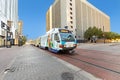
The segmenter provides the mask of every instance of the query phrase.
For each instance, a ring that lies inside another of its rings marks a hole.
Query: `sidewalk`
[[[6,70],[4,73],[3,78],[0,80],[102,80],[100,79],[99,79],[88,73],[83,70],[72,65],[62,60],[52,56],[50,54],[46,54],[46,52],[42,50],[39,51],[38,49],[30,47],[25,47],[20,51],[19,52],[20,54],[16,58]]]
[[[120,49],[119,51],[120,47],[120,43],[104,43],[106,44],[102,43],[80,43],[79,45],[78,43],[78,48],[82,49],[95,50],[100,51],[104,51],[116,54],[118,54],[116,55],[120,54]]]
[[[19,47],[20,46],[11,46],[10,48],[4,47],[0,47],[0,50],[5,49],[7,49]]]
[[[0,47],[0,50],[7,48],[5,47]]]

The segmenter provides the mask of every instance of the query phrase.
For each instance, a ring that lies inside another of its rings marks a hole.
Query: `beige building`
[[[22,32],[23,34],[23,23],[20,19],[20,21],[18,21],[18,26],[16,32],[15,41],[15,45],[18,45],[18,41],[19,37],[23,36]]]
[[[47,12],[46,17],[46,31],[47,31],[55,27],[64,28],[64,26],[68,26],[69,31],[70,30],[76,35],[77,39],[84,39],[84,33],[89,27],[93,27],[95,26],[99,28],[101,28],[101,30],[103,30],[103,26],[104,26],[104,30],[105,32],[109,32],[110,30],[110,17],[101,11],[91,4],[86,0],[54,0],[56,1],[52,4]]]
[[[18,29],[18,34],[21,35],[22,35],[23,26],[23,22],[22,21],[18,21],[18,27],[17,31]]]

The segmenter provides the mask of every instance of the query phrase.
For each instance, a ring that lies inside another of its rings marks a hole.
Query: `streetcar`
[[[40,45],[40,37],[39,37],[34,41],[34,45],[37,47],[41,46]]]
[[[75,38],[71,31],[67,29],[57,28],[53,28],[53,29],[49,31],[44,35],[40,37],[41,41],[40,39],[40,47],[46,49],[50,50],[51,51],[56,53],[61,52],[74,52],[74,50],[77,46],[77,43]]]

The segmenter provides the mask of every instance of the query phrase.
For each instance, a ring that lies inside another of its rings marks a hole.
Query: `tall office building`
[[[91,4],[86,0],[54,0],[56,1],[52,4],[47,12],[46,17],[46,31],[51,30],[49,29],[57,27],[62,28],[64,28],[64,26],[68,26],[68,29],[72,31],[76,36],[77,39],[84,39],[84,33],[89,27],[93,27],[95,26],[102,29],[100,30],[103,30],[103,27],[105,32],[109,32],[110,30],[110,17],[101,11]]]
[[[18,22],[18,26],[15,32],[15,38],[14,45],[18,45],[19,44],[18,40],[19,42],[19,38],[23,36],[23,23],[20,19]]]
[[[0,0],[0,46],[5,45],[5,41],[7,40],[7,36],[11,37],[13,40],[14,42],[15,36],[15,31],[18,25],[18,0]],[[4,27],[3,25],[4,23]]]
[[[23,26],[23,22],[22,21],[18,21],[18,28],[17,28],[19,36],[20,35],[22,35]]]

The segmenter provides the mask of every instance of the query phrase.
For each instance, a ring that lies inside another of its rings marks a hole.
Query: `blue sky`
[[[33,39],[37,38],[37,37],[45,34],[46,30],[46,12],[51,4],[55,1],[53,0],[18,0],[19,2],[19,19],[23,21],[23,34],[29,38],[27,39]],[[120,0],[88,0],[89,2],[105,13],[110,16],[111,20],[111,30],[112,32],[116,32],[120,34]]]

